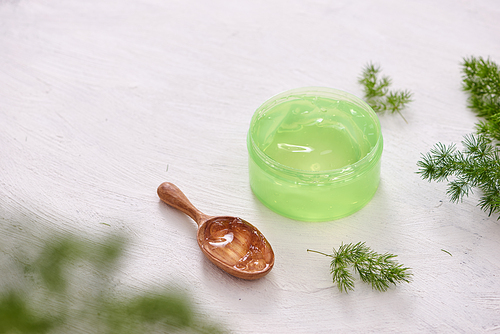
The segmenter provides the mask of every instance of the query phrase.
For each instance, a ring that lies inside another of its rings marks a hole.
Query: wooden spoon
[[[198,245],[207,258],[219,268],[234,276],[244,279],[251,280],[263,277],[271,270],[274,264],[274,254],[270,244],[259,230],[241,218],[228,216],[208,216],[197,209],[177,186],[168,182],[164,182],[158,188],[157,193],[162,201],[186,214],[198,224],[197,237]]]

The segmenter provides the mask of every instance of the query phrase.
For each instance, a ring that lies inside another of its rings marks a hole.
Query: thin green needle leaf
[[[354,277],[352,272],[356,273],[362,281],[371,285],[373,289],[380,291],[386,291],[392,285],[403,282],[409,282],[412,275],[409,268],[404,267],[395,260],[396,255],[388,253],[380,254],[372,250],[363,242],[359,242],[355,244],[341,244],[338,250],[333,249],[333,254],[328,254],[321,252],[307,249],[309,251],[324,255],[333,258],[330,265],[332,277],[333,281],[341,292],[346,292],[354,290]]]
[[[407,124],[407,121],[401,112],[406,106],[406,105],[414,100],[412,98],[413,94],[408,90],[393,91],[389,90],[392,81],[389,77],[385,76],[380,77],[380,66],[369,62],[363,69],[361,76],[359,77],[358,82],[363,86],[364,96],[366,101],[375,112],[381,113],[385,111],[388,111],[392,113],[398,113]]]
[[[470,57],[464,59],[462,66],[463,76],[463,89],[469,94],[467,106],[483,119],[476,124],[476,133],[465,135],[462,142],[463,150],[459,152],[453,144],[447,146],[438,142],[428,153],[421,155],[421,160],[416,163],[419,168],[417,172],[425,180],[440,182],[444,181],[448,182],[447,194],[452,202],[460,202],[477,188],[482,194],[478,202],[478,206],[489,215],[500,212],[500,75],[500,70],[497,64],[488,59]]]

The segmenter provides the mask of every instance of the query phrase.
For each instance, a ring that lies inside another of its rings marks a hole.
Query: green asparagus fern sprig
[[[341,292],[347,292],[354,289],[354,277],[350,269],[357,273],[363,282],[371,284],[372,288],[379,291],[386,291],[392,283],[394,285],[401,282],[409,282],[411,276],[410,269],[399,264],[393,259],[397,256],[389,253],[380,254],[372,250],[363,242],[359,242],[355,244],[342,244],[338,250],[333,249],[333,254],[329,254],[309,249],[307,251],[324,255],[333,258],[331,262],[331,273],[333,277],[333,281]]]
[[[500,151],[498,146],[500,138],[500,71],[497,65],[491,61],[480,58],[471,57],[463,60],[463,89],[469,93],[468,102],[468,107],[475,111],[478,116],[484,119],[476,125],[477,133],[464,136],[462,143],[464,149],[460,152],[454,144],[446,145],[438,143],[431,149],[429,153],[423,154],[417,164],[419,168],[418,172],[424,180],[443,182],[448,182],[447,192],[452,202],[458,202],[478,188],[482,194],[479,200],[478,206],[490,215],[494,213],[500,213]]]
[[[463,66],[463,89],[469,93],[468,102],[468,107],[472,109],[478,116],[485,119],[477,124],[477,132],[493,139],[500,140],[500,70],[497,64],[490,60],[479,57],[470,57],[464,59]]]
[[[401,111],[408,103],[412,101],[412,93],[408,90],[389,90],[392,80],[386,76],[379,77],[380,67],[371,63],[370,63],[364,67],[361,77],[359,78],[359,82],[363,87],[365,99],[375,112],[380,112],[389,111],[392,113],[397,113],[402,117],[405,122],[407,122]]]
[[[40,246],[40,240],[18,240],[14,253],[10,253],[10,248],[0,247],[1,258],[0,271],[11,275],[0,275],[0,333],[34,334],[75,332],[71,329],[79,328],[88,333],[118,333],[123,334],[160,332],[165,333],[224,333],[223,328],[197,316],[192,303],[188,296],[174,289],[143,291],[136,293],[126,292],[122,289],[115,291],[114,277],[124,254],[125,239],[111,236],[102,242],[98,240],[87,240],[79,236],[65,236],[43,241]],[[11,222],[0,218],[1,226],[9,226]],[[92,293],[78,293],[75,298],[75,292],[86,290]]]

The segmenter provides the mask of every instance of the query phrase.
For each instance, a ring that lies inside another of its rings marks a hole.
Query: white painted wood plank
[[[457,205],[448,202],[444,185],[424,182],[415,173],[419,156],[437,142],[458,142],[474,128],[475,115],[466,108],[466,97],[460,87],[460,62],[465,55],[488,56],[500,63],[500,4],[496,1],[285,1],[167,1],[149,0],[63,1],[0,1],[0,216],[3,220],[0,241],[13,250],[13,240],[39,240],[50,230],[99,236],[120,232],[130,235],[132,244],[119,281],[121,286],[141,290],[150,285],[161,286],[173,282],[190,290],[198,306],[237,333],[426,332],[486,332],[500,329],[500,227],[496,217],[488,217],[476,207],[477,194]],[[350,217],[327,223],[302,223],[272,213],[254,198],[248,185],[246,134],[253,111],[270,96],[290,88],[313,85],[342,89],[360,96],[361,88],[356,81],[363,65],[370,61],[378,62],[397,88],[407,88],[415,92],[415,100],[405,112],[408,124],[396,115],[381,115],[385,145],[380,189],[368,207]],[[195,242],[195,225],[187,217],[159,203],[155,187],[167,180],[179,185],[199,209],[209,214],[239,215],[256,225],[273,245],[277,257],[275,269],[261,281],[248,282],[235,279],[216,269],[202,256]],[[413,268],[414,281],[381,294],[359,284],[351,294],[340,294],[330,280],[328,259],[305,252],[308,247],[327,252],[342,242],[365,241],[377,251],[397,253],[401,262]]]

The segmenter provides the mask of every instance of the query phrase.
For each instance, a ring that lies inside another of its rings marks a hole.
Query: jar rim
[[[332,88],[315,86],[310,86],[288,90],[277,94],[271,97],[267,100],[257,109],[252,118],[248,135],[248,149],[255,153],[259,159],[274,170],[290,175],[295,175],[300,174],[302,177],[315,179],[323,177],[342,179],[350,177],[365,170],[370,168],[371,162],[377,163],[382,153],[383,139],[380,123],[378,117],[370,106],[365,102],[353,94],[340,90]],[[329,170],[321,170],[315,171],[299,169],[286,165],[277,161],[262,151],[255,142],[252,134],[252,130],[256,123],[261,117],[264,114],[274,106],[284,101],[284,99],[299,95],[302,96],[315,96],[346,100],[357,105],[362,109],[370,116],[378,131],[378,137],[376,142],[365,156],[353,163],[337,168]]]

